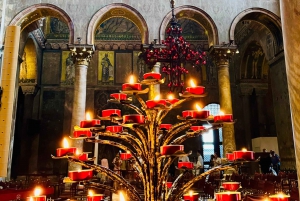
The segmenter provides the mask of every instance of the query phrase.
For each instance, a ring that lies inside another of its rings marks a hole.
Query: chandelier
[[[194,68],[197,68],[198,72],[201,68],[201,66],[206,64],[206,52],[199,49],[195,50],[191,49],[190,44],[186,41],[182,35],[182,29],[175,16],[174,11],[174,0],[170,1],[172,12],[172,18],[170,22],[170,25],[167,30],[165,40],[162,40],[162,44],[158,44],[156,39],[149,45],[142,45],[142,55],[145,62],[151,70],[156,62],[162,62],[162,74],[164,72],[167,83],[167,85],[171,92],[176,91],[182,92],[184,88],[184,74],[188,74],[188,71],[185,66],[187,63],[191,63]]]

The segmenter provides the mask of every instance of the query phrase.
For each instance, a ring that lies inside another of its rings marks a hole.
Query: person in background
[[[186,154],[185,156],[181,156],[178,158],[178,162],[190,162],[189,159],[189,158]]]
[[[270,154],[267,153],[266,149],[263,149],[263,153],[259,160],[260,168],[261,166],[261,172],[264,174],[266,174],[270,172],[270,167],[272,163],[271,159]]]
[[[196,175],[198,175],[204,172],[204,170],[203,157],[201,155],[201,151],[199,150],[197,150],[197,158],[196,169],[197,167]]]
[[[120,155],[118,152],[112,162],[114,166],[114,169],[113,169],[115,172],[116,173],[120,175],[121,175],[121,171],[120,171],[121,169],[122,161],[120,157]]]
[[[271,157],[272,166],[278,176],[278,173],[280,169],[280,159],[279,157],[274,151],[270,150],[270,156],[271,154],[270,158]]]
[[[214,154],[214,167],[221,165],[222,161],[220,157],[218,156],[216,152]]]
[[[213,168],[214,166],[214,160],[215,156],[212,154],[210,158],[209,167],[209,168]]]

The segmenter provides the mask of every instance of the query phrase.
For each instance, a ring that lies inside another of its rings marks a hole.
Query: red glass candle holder
[[[252,151],[244,151],[240,150],[242,151],[235,151],[233,152],[234,156],[235,161],[237,159],[253,160],[254,160],[254,152]]]
[[[109,132],[115,133],[122,132],[123,131],[123,127],[121,126],[107,126],[106,129],[106,131],[111,131]]]
[[[226,153],[226,158],[230,161],[234,161],[235,160],[234,155],[233,153]]]
[[[185,118],[189,117],[197,119],[206,119],[209,115],[209,111],[207,110],[187,110],[182,112],[182,116]]]
[[[178,102],[180,100],[175,98],[173,99],[166,99],[166,102],[169,102],[170,104],[174,104]]]
[[[92,120],[84,120],[80,122],[80,127],[83,128],[88,128],[93,127],[99,125],[100,125],[100,120],[98,119],[94,119]]]
[[[83,161],[87,161],[88,159],[88,153],[82,153],[80,154],[75,156],[75,158],[77,158],[79,160]]]
[[[241,200],[241,193],[239,192],[233,192],[227,191],[229,192],[225,192],[215,193],[216,201],[237,201]]]
[[[178,162],[178,166],[179,170],[181,168],[193,169],[194,166],[192,162]]]
[[[189,194],[185,194],[183,195],[183,199],[186,201],[198,201],[199,195],[198,193],[193,193]]]
[[[172,124],[160,124],[160,129],[164,129],[169,130],[172,126]]]
[[[88,169],[88,170],[70,171],[68,173],[69,178],[73,181],[77,181],[88,180],[92,178],[93,176],[93,171],[92,169]]]
[[[160,149],[161,155],[171,155],[178,151],[183,151],[184,149],[184,145],[164,145],[166,146],[161,146]]]
[[[109,117],[113,115],[114,116],[119,116],[120,118],[121,114],[121,110],[117,109],[108,109],[106,110],[102,110],[102,117]]]
[[[290,200],[290,196],[288,195],[282,194],[284,193],[280,193],[275,195],[270,195],[269,198],[270,201],[289,201]]]
[[[134,84],[128,83],[126,83],[122,85],[122,90],[124,91],[137,90],[141,90],[141,84],[139,83],[132,83]]]
[[[89,130],[76,130],[78,131],[73,131],[73,136],[74,138],[83,137],[91,137],[92,136],[92,132]]]
[[[40,195],[42,196],[34,196],[28,197],[27,196],[26,201],[46,201],[46,196],[44,195]]]
[[[204,94],[205,90],[205,87],[201,86],[198,86],[194,87],[188,87],[187,86],[186,91],[192,94],[199,95]]]
[[[232,191],[236,191],[238,188],[239,190],[240,184],[239,182],[224,182],[222,185],[225,190]]]
[[[129,115],[124,115],[123,118],[123,122],[124,124],[133,123],[143,124],[145,122],[145,118],[144,115],[135,114],[131,114]]]
[[[203,130],[206,128],[203,126],[191,126],[190,129],[196,132],[199,131]]]
[[[126,100],[127,98],[127,94],[121,93],[112,93],[114,94],[110,94],[110,98],[111,97],[117,100]]]
[[[153,108],[158,106],[159,105],[166,105],[166,100],[165,99],[162,99],[158,100],[147,100],[146,102],[147,108]]]
[[[161,74],[160,73],[152,72],[148,72],[150,73],[145,73],[143,76],[144,79],[158,79],[158,81],[161,77]]]
[[[132,154],[130,153],[120,153],[120,159],[123,160],[127,160],[131,158],[132,156]]]
[[[77,148],[75,147],[71,147],[67,148],[57,148],[56,152],[57,152],[56,156],[59,157],[65,156],[68,155],[75,155],[77,150]]]
[[[166,182],[166,184],[167,188],[171,188],[173,184],[173,182]]]
[[[214,122],[233,122],[233,119],[232,114],[225,114],[223,115],[218,115],[214,116]]]
[[[104,194],[96,194],[92,195],[87,195],[87,201],[99,201],[104,200]]]

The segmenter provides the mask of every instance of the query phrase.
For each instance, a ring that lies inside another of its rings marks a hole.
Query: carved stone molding
[[[237,46],[233,44],[222,44],[224,45],[219,45],[213,46],[209,49],[209,53],[210,57],[211,57],[218,67],[222,65],[227,65],[228,67],[231,57],[236,54]]]
[[[95,49],[94,45],[82,44],[70,44],[68,45],[75,63],[80,64],[87,65],[90,61],[94,53]]]
[[[20,86],[22,89],[22,93],[25,95],[30,94],[35,95],[37,93],[38,89],[37,84],[33,83],[34,84],[20,84]]]

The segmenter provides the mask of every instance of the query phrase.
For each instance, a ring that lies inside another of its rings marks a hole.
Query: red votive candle
[[[104,199],[104,194],[96,194],[92,195],[87,195],[87,201],[100,201]]]
[[[200,131],[205,129],[205,127],[203,126],[191,126],[190,129],[196,132],[196,131]]]
[[[83,161],[87,161],[88,159],[88,153],[81,153],[83,154],[79,154],[74,157],[77,158],[79,160]]]
[[[126,100],[127,98],[127,94],[121,93],[112,93],[114,94],[110,94],[110,98],[111,97],[118,100]]]
[[[73,131],[73,136],[74,138],[81,137],[91,137],[92,136],[92,132],[88,129],[89,130],[81,130]]]
[[[153,108],[158,106],[159,105],[166,105],[166,100],[165,99],[162,99],[158,100],[147,100],[146,102],[147,108]]]
[[[172,126],[172,124],[160,124],[160,129],[164,129],[169,130]]]
[[[234,161],[235,160],[234,155],[233,153],[226,153],[226,158],[230,161]]]
[[[145,122],[145,118],[144,115],[135,114],[132,114],[128,115],[124,115],[123,118],[123,122],[124,124],[129,123],[136,123],[143,124]]]
[[[214,122],[232,122],[233,120],[232,114],[225,114],[223,115],[218,115],[214,116]]]
[[[222,185],[225,190],[231,191],[235,191],[240,187],[240,183],[238,182],[224,182]]]
[[[145,73],[143,76],[144,79],[160,79],[161,78],[161,74],[160,73],[152,72],[148,72],[150,73]]]
[[[209,115],[209,111],[207,110],[187,110],[182,112],[183,117],[190,117],[198,119],[206,119]]]
[[[252,151],[246,151],[243,150],[239,151],[235,151],[233,152],[234,156],[235,161],[237,159],[253,160],[254,160],[254,152]]]
[[[179,170],[181,168],[193,169],[194,166],[192,162],[178,162],[178,166]]]
[[[240,192],[228,192],[230,191],[226,192],[215,193],[216,199],[216,201],[237,201],[241,200],[241,196]]]
[[[288,195],[282,194],[284,193],[280,193],[275,195],[270,195],[269,197],[270,201],[289,201],[290,200],[290,196]]]
[[[166,184],[167,188],[171,188],[173,184],[173,182],[166,182]]]
[[[141,90],[141,84],[139,83],[131,83],[133,84],[129,83],[126,83],[122,85],[122,89],[123,91],[127,91],[130,90],[128,91],[133,90]]]
[[[184,149],[184,145],[164,145],[166,146],[161,146],[160,149],[161,155],[171,155],[178,151],[183,151]]]
[[[178,102],[180,100],[175,98],[173,99],[167,99],[166,101],[170,103],[170,104],[174,104]]]
[[[183,195],[183,199],[186,201],[198,201],[199,195],[198,193],[192,193],[188,194],[185,194]]]
[[[68,172],[68,174],[69,178],[73,181],[78,181],[91,179],[93,176],[93,170],[91,169],[87,169],[87,170],[71,171]]]
[[[130,153],[120,153],[120,156],[121,160],[127,160],[131,158],[132,156],[132,154]]]
[[[205,87],[201,86],[197,86],[193,87],[188,87],[187,86],[186,91],[192,94],[199,95],[203,94],[205,90]]]
[[[91,120],[84,120],[80,122],[80,127],[82,128],[86,128],[93,127],[97,125],[100,125],[100,120],[98,119],[93,119]]]
[[[123,127],[121,126],[107,126],[106,129],[106,131],[111,131],[109,132],[115,133],[122,132],[123,131]]]
[[[46,196],[44,195],[40,195],[42,196],[34,196],[28,197],[27,196],[26,201],[46,201]]]
[[[71,155],[75,155],[77,150],[77,148],[75,147],[71,147],[67,148],[57,148],[56,152],[57,150],[57,152],[56,156],[59,157],[61,157],[69,154]]]
[[[105,110],[102,110],[102,117],[109,117],[113,115],[121,116],[121,110],[117,109],[109,109]]]

